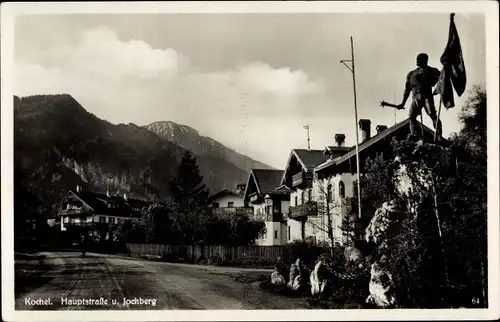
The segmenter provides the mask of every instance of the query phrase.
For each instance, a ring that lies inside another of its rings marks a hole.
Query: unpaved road
[[[47,253],[46,263],[52,268],[41,277],[45,280],[43,285],[19,295],[16,299],[16,310],[93,310],[97,309],[108,310],[139,310],[198,309],[281,309],[306,308],[304,299],[290,298],[264,292],[259,289],[258,282],[243,283],[234,279],[235,274],[253,275],[270,274],[268,270],[258,270],[176,264],[138,260],[106,255],[92,254],[82,257],[77,253]],[[124,305],[124,299],[134,301],[128,305]],[[74,303],[78,300],[87,300],[87,303]],[[35,301],[47,301],[43,305]],[[94,303],[88,299],[101,302]],[[149,299],[149,304],[143,301]]]

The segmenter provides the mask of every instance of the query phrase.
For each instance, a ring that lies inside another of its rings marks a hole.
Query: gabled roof
[[[328,159],[325,155],[324,150],[318,150],[296,149],[292,149],[286,164],[280,183],[283,184],[285,183],[285,177],[291,161],[294,156],[302,167],[304,171],[308,172],[312,172],[316,166]]]
[[[271,192],[277,187],[280,186],[282,176],[284,171],[283,170],[265,169],[252,169],[249,175],[245,190],[244,196],[247,196],[247,193],[250,186],[250,181],[253,180],[259,194],[263,194]]]
[[[252,173],[255,179],[256,184],[260,193],[265,193],[273,191],[276,187],[280,186],[280,182],[283,172],[283,170],[259,169],[252,169]]]
[[[311,150],[299,149],[295,149],[291,151],[296,155],[298,160],[302,164],[305,169],[303,170],[309,171],[313,170],[318,164],[320,164],[326,160],[325,156],[322,150]]]
[[[69,190],[63,199],[66,199],[69,194],[72,194],[98,214],[116,215],[123,216],[131,216],[135,214],[134,208],[141,208],[147,206],[147,202],[139,199],[129,198],[125,199],[118,196],[108,196],[105,194],[89,191],[77,191]],[[115,208],[109,208],[107,204],[114,204]],[[61,203],[59,207],[63,204]]]
[[[240,193],[233,191],[229,189],[224,189],[212,195],[208,198],[208,202],[212,201],[218,198],[230,195],[242,197],[244,196]]]
[[[369,139],[359,145],[359,153],[380,141],[386,138],[390,135],[403,128],[406,126],[409,126],[409,118],[403,121],[378,133]],[[332,160],[328,160],[324,162],[317,166],[314,170],[317,171],[324,169],[334,164],[338,165],[356,155],[356,150],[355,146],[350,149],[350,151]],[[432,135],[435,133],[427,127],[419,122],[417,123],[422,126],[425,132]]]

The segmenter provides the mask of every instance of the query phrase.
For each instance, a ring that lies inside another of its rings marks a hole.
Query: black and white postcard
[[[7,321],[292,320],[495,319],[499,317],[498,92],[498,2],[486,1],[209,2],[145,2],[1,3],[2,317]]]

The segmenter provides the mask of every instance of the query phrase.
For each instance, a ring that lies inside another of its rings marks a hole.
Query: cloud
[[[238,82],[244,87],[252,89],[259,94],[272,93],[280,97],[284,97],[288,98],[314,94],[319,92],[322,88],[321,84],[317,82],[311,81],[305,72],[301,70],[292,70],[288,68],[284,68],[274,69],[268,65],[260,62],[256,62],[241,67],[237,70],[235,76]]]
[[[16,89],[18,93],[28,94],[65,92],[85,98],[90,97],[116,97],[119,101],[126,100],[121,106],[151,101],[150,108],[164,106],[167,100],[170,114],[195,115],[208,106],[217,113],[231,117],[234,113],[235,107],[243,104],[240,95],[245,94],[247,115],[252,114],[251,108],[257,114],[263,110],[278,111],[294,109],[303,97],[321,93],[323,86],[320,80],[313,80],[302,70],[283,67],[275,68],[263,62],[251,62],[225,70],[210,70],[191,64],[189,58],[171,48],[164,49],[154,48],[149,44],[141,40],[121,40],[114,31],[107,27],[98,27],[81,32],[77,44],[54,46],[43,51],[36,62],[16,62]],[[103,99],[101,111],[111,104]],[[110,112],[110,121],[117,121]]]
[[[301,110],[304,98],[321,94],[325,89],[320,79],[313,79],[303,70],[285,67],[276,68],[261,61],[249,62],[221,70],[209,68],[191,63],[189,58],[172,48],[155,48],[142,40],[120,39],[109,27],[99,27],[84,31],[74,44],[53,46],[41,51],[36,58],[17,60],[15,66],[15,94],[23,96],[37,94],[70,93],[90,112],[113,123],[134,123],[142,125],[161,120],[171,120],[194,127],[202,134],[211,136],[249,155],[266,155],[265,149],[257,147],[263,140],[270,139],[268,131],[260,131],[260,127],[272,128],[277,116],[281,118],[281,124],[288,117],[296,118],[297,112]],[[287,139],[284,131],[280,136]]]
[[[131,39],[126,41],[120,40],[114,31],[107,27],[98,27],[82,32],[77,46],[61,46],[53,47],[43,53],[45,59],[54,63],[63,62],[65,70],[70,70],[75,73],[91,74],[109,78],[118,78],[122,76],[130,76],[144,78],[156,78],[178,73],[189,64],[188,60],[173,49],[155,49],[143,41]]]

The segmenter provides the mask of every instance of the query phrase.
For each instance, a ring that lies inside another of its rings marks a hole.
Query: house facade
[[[348,238],[341,229],[342,221],[347,215],[358,212],[357,186],[356,147],[351,147],[346,152],[333,156],[326,161],[316,166],[314,170],[313,189],[313,196],[320,204],[325,217],[330,218],[335,243],[344,244]],[[359,153],[361,174],[362,176],[367,158],[382,157],[386,159],[394,158],[391,143],[393,139],[404,140],[409,133],[409,119],[403,121],[389,128],[383,125],[377,125],[375,135],[371,137],[371,120],[361,119],[359,123],[361,134],[361,141],[359,145]],[[361,218],[372,218],[375,209],[362,209]],[[433,138],[433,131],[422,125],[425,138],[429,140]],[[317,238],[330,242],[328,237],[320,234]],[[323,231],[327,229],[328,221],[323,220]]]
[[[253,216],[253,209],[250,205],[249,202],[244,200],[244,196],[245,188],[246,184],[238,184],[236,190],[225,189],[214,194],[208,198],[208,205],[212,210],[214,214],[220,215],[237,213],[238,214],[244,214],[249,216]]]
[[[281,184],[290,187],[290,211],[287,220],[287,242],[291,242],[295,240],[303,240],[307,238],[311,238],[316,239],[326,233],[322,231],[324,219],[319,208],[318,198],[313,188],[313,183],[314,167],[327,160],[328,156],[324,150],[313,150],[295,149],[291,151],[282,177]]]
[[[57,215],[60,225],[62,231],[66,230],[67,226],[72,225],[94,227],[113,224],[117,224],[122,220],[136,220],[140,218],[142,209],[147,206],[147,202],[137,199],[129,198],[125,193],[123,197],[114,195],[98,193],[90,191],[83,191],[81,187],[77,186],[76,190],[69,190],[61,201],[57,210]]]
[[[283,174],[283,170],[251,169],[244,194],[244,200],[250,204],[253,208],[253,219],[265,222],[266,233],[257,240],[257,244],[262,246],[281,245],[287,243],[287,226],[286,222],[289,211],[290,199],[290,190],[286,185],[280,185]]]

